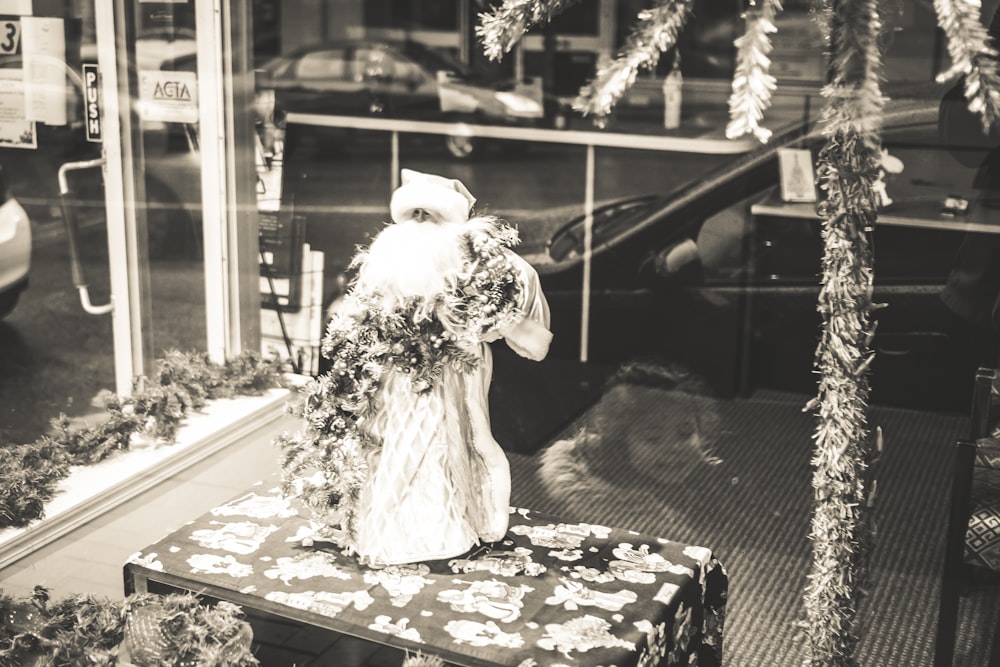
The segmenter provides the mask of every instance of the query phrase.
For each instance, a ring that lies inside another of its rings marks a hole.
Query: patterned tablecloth
[[[709,549],[595,524],[570,522],[524,509],[512,509],[509,533],[502,542],[486,545],[455,559],[376,569],[359,566],[355,560],[319,543],[304,547],[299,537],[310,530],[305,512],[266,486],[258,486],[130,557],[125,567],[126,590],[144,590],[147,580],[159,581],[382,644],[439,656],[447,662],[465,665],[616,667],[676,665],[720,665],[728,579],[724,568]]]

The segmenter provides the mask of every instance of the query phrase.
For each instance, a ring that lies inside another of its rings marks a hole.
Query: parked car
[[[470,69],[442,51],[415,41],[350,40],[311,45],[270,61],[258,70],[258,92],[273,93],[277,121],[287,112],[365,116],[375,115],[390,118],[528,126],[559,126],[566,118],[556,99],[544,97],[540,87],[521,87],[510,81],[495,81]],[[473,154],[478,144],[476,138],[457,134],[445,136],[445,146],[455,158],[466,158]]]
[[[28,287],[32,248],[32,233],[29,218],[17,200],[9,194],[5,176],[0,168],[0,226],[0,318],[5,317],[12,312],[19,300],[21,293]]]
[[[824,139],[820,133],[799,131],[774,138],[771,143],[678,190],[612,201],[593,211],[587,355],[590,361],[615,363],[640,359],[683,365],[704,378],[722,395],[756,386],[813,393],[817,387],[813,361],[822,323],[817,310],[823,242],[815,203],[788,203],[780,197],[779,151],[789,148],[805,149],[814,159]],[[878,313],[873,382],[873,401],[923,407],[964,409],[969,377],[962,376],[965,350],[953,339],[953,321],[939,296],[969,222],[995,219],[1000,232],[1000,210],[987,208],[973,186],[974,169],[961,166],[937,138],[937,100],[889,108],[882,141],[889,154],[903,163],[903,173],[888,176],[887,192],[893,203],[882,209],[874,231],[875,301],[889,304]],[[574,357],[580,353],[584,271],[584,217],[576,218],[553,233],[543,254],[527,257],[537,267],[553,313],[554,357]],[[944,207],[948,196],[972,202],[967,214],[949,216]]]

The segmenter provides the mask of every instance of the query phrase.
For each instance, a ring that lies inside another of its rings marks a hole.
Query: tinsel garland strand
[[[631,88],[640,70],[655,69],[661,55],[676,45],[678,36],[692,11],[694,0],[657,0],[652,8],[640,12],[623,48],[613,60],[599,68],[594,78],[582,88],[572,107],[584,115],[593,115],[600,123],[604,120],[621,97]]]
[[[831,19],[826,27],[832,51],[830,83],[825,87],[824,125],[827,141],[819,156],[818,178],[826,199],[819,208],[823,226],[824,251],[819,309],[824,323],[816,360],[820,378],[816,402],[818,419],[814,434],[813,485],[816,504],[811,525],[813,560],[804,597],[809,653],[805,663],[814,667],[848,667],[855,664],[854,653],[858,641],[856,621],[860,587],[864,577],[870,536],[864,532],[872,524],[866,520],[866,473],[869,457],[867,413],[869,393],[868,370],[871,360],[873,265],[874,260],[868,236],[876,220],[878,199],[874,189],[880,162],[880,129],[884,100],[881,93],[880,19],[875,0],[842,0],[833,7],[820,5],[818,13]]]
[[[554,17],[581,0],[505,0],[502,4],[494,8],[492,12],[479,13],[479,24],[476,28],[476,34],[483,46],[485,55],[491,60],[499,61],[530,28],[548,23]]]
[[[782,8],[779,0],[761,0],[759,7],[755,0],[751,0],[751,5],[744,14],[746,26],[744,34],[734,42],[737,49],[736,65],[729,102],[730,120],[726,128],[726,137],[733,139],[750,133],[765,144],[771,136],[771,131],[760,125],[765,110],[770,106],[772,93],[776,87],[776,78],[769,72],[771,61],[769,57],[772,47],[770,35],[777,32],[775,17]]]
[[[961,75],[965,75],[965,94],[970,112],[980,116],[985,133],[1000,117],[1000,74],[998,70],[998,53],[995,42],[989,35],[980,18],[981,3],[964,0],[933,0],[939,27],[943,30],[947,39],[947,48],[952,61],[950,69],[937,77],[940,82]]]

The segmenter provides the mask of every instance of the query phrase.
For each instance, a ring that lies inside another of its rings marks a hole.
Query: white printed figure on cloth
[[[499,542],[508,530],[510,474],[507,457],[491,433],[487,396],[492,376],[491,342],[501,338],[521,356],[540,362],[547,354],[551,338],[548,306],[533,268],[511,249],[517,242],[517,232],[492,216],[471,216],[475,199],[460,181],[403,169],[401,186],[391,195],[391,222],[355,260],[357,277],[335,311],[323,342],[323,353],[331,362],[331,370],[307,386],[303,411],[308,431],[283,439],[286,493],[296,491],[327,524],[330,537],[367,564],[381,566],[457,557],[481,542]]]

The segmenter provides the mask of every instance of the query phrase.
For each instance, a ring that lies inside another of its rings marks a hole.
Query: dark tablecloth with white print
[[[411,652],[436,655],[450,663],[473,666],[502,665],[511,667],[721,665],[728,578],[724,568],[709,549],[620,529],[548,516],[526,509],[512,509],[509,532],[501,542],[482,545],[455,559],[371,569],[327,544],[303,542],[301,536],[311,531],[307,512],[266,485],[259,485],[130,557],[125,567],[126,590],[142,590],[151,579]]]

